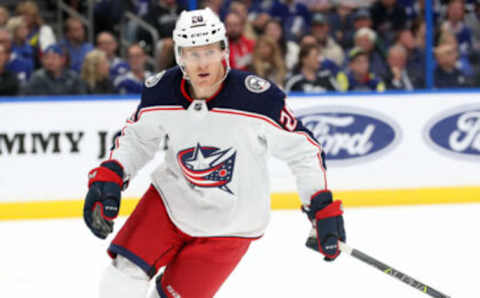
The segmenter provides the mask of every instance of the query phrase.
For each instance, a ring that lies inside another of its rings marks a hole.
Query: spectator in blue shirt
[[[450,32],[455,35],[458,43],[459,51],[459,56],[467,56],[471,53],[472,47],[472,29],[467,26],[464,21],[465,9],[463,1],[456,0],[449,3],[447,13],[447,19],[442,25],[442,29]]]
[[[388,68],[383,54],[378,48],[376,43],[377,35],[372,29],[368,28],[362,28],[355,33],[354,41],[355,47],[361,48],[368,55],[369,61],[370,72],[381,78],[385,78],[388,73]]]
[[[123,75],[118,76],[114,81],[114,85],[117,93],[124,94],[139,94],[142,92],[143,86],[145,79],[151,75],[151,72],[145,70],[146,60],[146,56],[144,51],[142,47],[137,44],[133,44],[128,49],[128,62],[131,70]]]
[[[339,89],[342,91],[372,91],[383,92],[385,89],[385,84],[377,77],[373,73],[369,72],[369,62],[368,55],[362,48],[353,48],[348,55],[349,61],[349,66],[346,72],[339,72],[337,76],[337,81],[339,85]]]
[[[455,48],[457,52],[456,63],[457,68],[465,75],[469,77],[473,76],[474,70],[472,64],[470,60],[470,55],[464,52],[462,53],[457,40],[454,34],[447,30],[443,30],[440,34],[438,40],[438,44],[451,44]]]
[[[0,96],[13,95],[17,94],[19,90],[19,83],[17,77],[15,73],[9,71],[5,68],[9,58],[9,54],[6,49],[4,45],[0,45]]]
[[[311,26],[311,34],[316,38],[317,42],[321,49],[322,54],[327,58],[335,62],[339,66],[343,65],[344,61],[344,54],[343,50],[335,41],[330,34],[330,28],[327,17],[321,13],[314,13]]]
[[[41,16],[39,8],[36,2],[39,1],[21,1],[16,7],[15,11],[17,16],[22,16],[26,24],[28,29],[28,33],[27,38],[29,44],[34,48],[37,55],[36,65],[40,64],[39,62],[40,54],[49,46],[56,43],[56,38],[54,33],[51,27],[45,23]]]
[[[434,72],[434,76],[435,80],[434,85],[437,88],[460,88],[469,86],[469,78],[464,75],[457,67],[458,52],[456,47],[452,44],[442,44],[436,47],[435,54],[437,65]]]
[[[269,12],[273,4],[272,1],[254,0],[248,1],[239,1],[247,6],[248,13],[248,17],[250,20],[255,19],[258,15],[262,13]],[[221,6],[218,14],[223,21],[230,10],[232,2],[238,1],[240,0],[222,0],[224,1],[219,1]],[[212,8],[213,11],[217,11],[213,9],[211,4],[207,5]]]
[[[64,51],[59,45],[51,45],[45,49],[42,56],[42,62],[43,68],[39,69],[33,74],[30,80],[24,88],[24,94],[31,95],[55,95],[78,94],[84,94],[88,92],[85,84],[81,79],[78,74],[71,70],[65,68],[66,58]]]
[[[397,0],[397,3],[404,9],[407,20],[408,25],[412,25],[411,24],[418,16],[420,8],[421,9],[423,9],[424,4],[418,2],[422,2],[424,1],[408,0]]]
[[[409,75],[413,82],[414,88],[424,88],[425,79],[425,52],[414,36],[414,29],[404,29],[399,32],[397,36],[396,45],[400,45],[406,50],[407,54],[406,69]]]
[[[480,1],[476,1],[473,5],[471,11],[467,13],[466,14],[464,19],[465,21],[466,26],[473,29],[476,28],[480,28]],[[480,30],[472,30],[472,46],[476,52],[477,51],[480,50]]]
[[[107,58],[110,65],[110,78],[113,82],[119,75],[125,74],[130,68],[127,62],[116,55],[118,45],[116,40],[114,36],[109,32],[105,31],[97,34],[97,48],[105,53]]]
[[[10,18],[7,24],[7,29],[10,33],[12,37],[12,52],[19,57],[25,60],[33,70],[35,67],[35,52],[33,47],[29,44],[27,39],[28,33],[28,28],[22,17],[14,17]]]
[[[16,54],[17,53],[12,52],[12,38],[8,30],[0,27],[0,44],[5,46],[6,51],[10,53],[10,57],[7,63],[6,68],[7,70],[12,72],[16,74],[18,79],[22,85],[26,83],[33,71],[32,65]]]
[[[299,64],[296,71],[290,76],[285,85],[286,92],[294,91],[309,92],[318,92],[335,91],[338,87],[334,75],[327,69],[322,69],[319,62],[320,51],[318,45],[312,44],[303,44],[299,53]]]
[[[311,14],[308,9],[304,4],[296,2],[293,0],[275,0],[275,1],[270,11],[270,15],[274,18],[280,19],[285,28],[286,36],[288,40],[299,40],[299,38],[307,32],[311,23]]]
[[[342,48],[347,49],[353,47],[354,22],[356,19],[356,14],[353,13],[354,7],[355,6],[348,2],[342,2],[340,1],[337,5],[335,9],[329,16],[329,23],[331,30],[332,35]],[[370,17],[368,13],[368,18]]]
[[[68,54],[70,65],[70,69],[74,70],[75,72],[79,73],[86,55],[93,50],[93,45],[90,43],[85,41],[85,29],[80,19],[76,18],[69,18],[66,22],[66,38],[59,45],[66,50]]]
[[[341,69],[340,68],[335,62],[329,59],[323,55],[322,51],[321,50],[318,56],[319,67],[319,71],[327,71],[329,72],[335,77]],[[317,41],[314,36],[310,35],[306,35],[304,36],[303,36],[300,42],[300,47],[303,48],[307,46],[308,45],[315,45],[318,49],[319,47]],[[294,69],[294,71],[298,71],[298,69]]]

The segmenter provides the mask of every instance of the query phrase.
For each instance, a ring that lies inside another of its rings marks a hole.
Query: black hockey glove
[[[346,242],[346,236],[344,226],[342,204],[340,200],[333,201],[331,191],[324,191],[315,194],[312,198],[310,206],[303,206],[302,209],[308,216],[312,222],[315,233],[312,232],[306,243],[306,246],[323,254],[326,261],[333,261],[340,253],[338,241]]]
[[[109,234],[113,232],[113,219],[117,217],[120,207],[121,193],[121,189],[123,185],[123,167],[116,161],[110,160],[102,163],[101,166],[94,169],[89,172],[89,189],[84,204],[83,215],[85,222],[94,235],[104,240]]]

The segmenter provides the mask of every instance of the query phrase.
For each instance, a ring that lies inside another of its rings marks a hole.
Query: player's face
[[[219,43],[204,46],[190,47],[182,49],[182,58],[185,68],[185,70],[193,84],[198,87],[206,87],[211,86],[218,82],[224,76],[224,68],[222,62],[224,54],[220,47]]]

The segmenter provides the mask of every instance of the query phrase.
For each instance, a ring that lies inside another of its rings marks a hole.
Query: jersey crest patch
[[[266,80],[254,75],[250,75],[245,78],[245,85],[248,90],[254,93],[260,93],[264,92],[270,88],[271,84]]]
[[[164,74],[165,74],[166,70],[164,70],[159,73],[155,75],[151,76],[145,80],[145,86],[148,88],[150,88],[154,86],[160,81]]]
[[[232,179],[236,156],[236,152],[230,148],[223,150],[219,148],[211,146],[203,146],[197,143],[197,146],[185,149],[178,152],[177,157],[177,161],[186,179],[195,187],[209,188],[215,187],[232,194],[234,193],[228,188],[228,185]]]

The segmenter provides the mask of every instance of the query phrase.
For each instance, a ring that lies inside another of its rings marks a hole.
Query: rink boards
[[[419,204],[480,202],[480,93],[471,92],[461,93],[442,92],[374,95],[369,94],[314,96],[290,96],[288,104],[299,120],[312,131],[327,153],[328,177],[329,188],[348,206]],[[113,138],[139,103],[136,97],[51,97],[47,98],[20,98],[0,100],[0,168],[0,219],[68,217],[80,216],[87,183],[87,172],[105,158]],[[295,180],[284,162],[270,159],[272,202],[272,209],[298,209],[300,204],[296,193]],[[163,153],[159,152],[153,161],[140,172],[123,194],[122,213],[129,214],[149,183],[149,174],[161,160]]]

